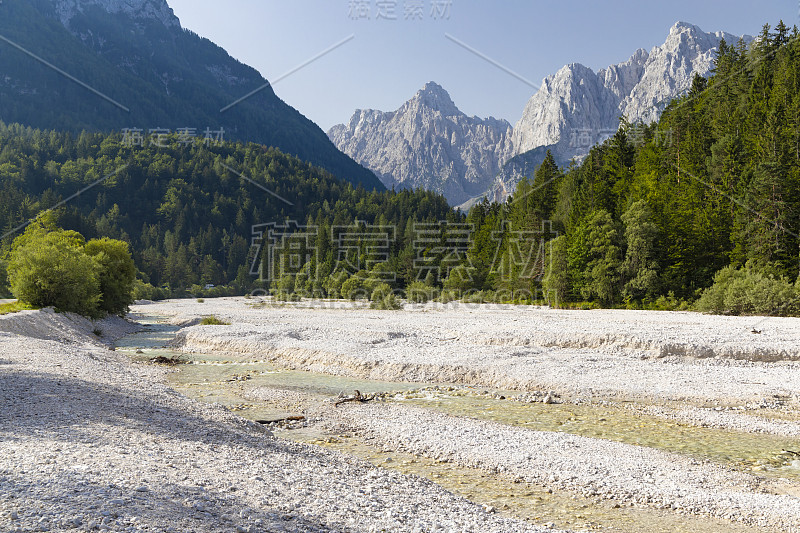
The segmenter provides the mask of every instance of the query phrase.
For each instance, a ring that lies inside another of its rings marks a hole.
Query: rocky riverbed
[[[74,316],[36,310],[0,317],[0,531],[553,531],[559,521],[563,528],[611,531],[796,531],[800,518],[800,460],[796,469],[789,454],[800,453],[800,320],[620,311],[569,312],[527,307],[412,305],[401,311],[372,311],[357,303],[305,301],[291,304],[227,297],[203,302],[183,300],[135,305],[131,316],[181,325],[170,345],[199,364],[170,367],[147,364],[141,355],[112,350],[113,342],[141,327],[118,318],[95,323]],[[281,372],[257,370],[262,366],[318,373],[291,378],[358,384],[359,380],[378,379],[369,386],[407,391],[370,401],[337,403],[336,397],[281,385]],[[738,460],[750,434],[759,447],[780,441],[781,467],[744,467]],[[248,412],[245,403],[306,418],[268,426],[237,416]],[[194,401],[188,397],[200,389],[243,403],[239,406]],[[577,418],[619,417],[605,434]],[[682,435],[689,439],[711,436],[706,454],[702,442],[681,446]],[[231,325],[198,326],[203,316],[213,316]],[[724,431],[738,447],[727,460]],[[670,437],[664,443],[648,436],[652,427]],[[541,405],[531,416],[519,410],[524,405]],[[175,377],[207,376],[195,385]],[[413,383],[442,384],[418,390]],[[486,504],[488,497],[510,505]]]
[[[524,307],[442,305],[409,306],[402,312],[375,311],[343,302],[303,302],[291,304],[222,299],[201,304],[180,302],[142,306],[141,310],[170,317],[173,322],[190,324],[202,315],[214,315],[232,325],[187,327],[179,332],[173,346],[184,351],[227,353],[233,358],[267,360],[280,367],[356,378],[471,385],[517,390],[521,399],[544,401],[546,397],[576,404],[612,402],[629,410],[691,426],[792,438],[797,436],[800,381],[800,320],[750,317],[720,317],[689,313],[610,311],[561,311]],[[730,464],[623,442],[529,429],[403,405],[349,403],[334,409],[318,402],[299,401],[293,392],[242,386],[243,394],[279,405],[282,396],[312,412],[317,425],[333,433],[350,433],[371,444],[510,476],[552,490],[567,491],[649,509],[667,510],[680,516],[710,516],[760,530],[792,531],[800,521],[800,485],[793,479],[759,475]]]
[[[112,341],[138,328],[135,324],[114,319],[99,323],[46,311],[31,311],[0,317],[0,530],[5,531],[404,531],[543,531],[549,529],[499,516],[426,480],[381,469],[340,453],[273,437],[262,425],[247,421],[218,406],[199,403],[175,392],[165,382],[165,368],[131,362],[128,356],[110,349]]]

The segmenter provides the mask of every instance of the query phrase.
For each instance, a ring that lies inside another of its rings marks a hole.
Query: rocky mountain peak
[[[707,76],[713,64],[716,50],[722,37],[731,44],[740,38],[723,32],[707,33],[695,25],[679,21],[673,25],[663,45],[654,47],[649,52],[640,48],[625,62],[610,66],[595,73],[585,66],[573,63],[545,79],[540,90],[530,99],[519,122],[515,125],[513,138],[515,154],[521,154],[541,146],[556,145],[553,150],[561,161],[585,155],[591,146],[617,129],[619,117],[624,115],[632,122],[640,121],[648,123],[657,119],[669,100],[688,90],[695,74]],[[746,41],[752,38],[743,36]]]
[[[682,21],[678,21],[670,28],[669,35],[684,33],[686,32],[698,34],[704,33],[699,27],[690,23]]]
[[[466,199],[480,197],[488,191],[492,199],[502,201],[513,191],[521,176],[531,174],[549,149],[560,164],[585,156],[593,145],[611,136],[618,128],[620,115],[633,122],[651,122],[657,119],[669,101],[689,89],[695,74],[708,75],[721,39],[733,44],[740,38],[723,32],[707,33],[693,24],[679,21],[672,26],[663,44],[648,50],[639,48],[625,61],[597,71],[579,63],[571,63],[544,79],[538,92],[531,97],[519,121],[513,129],[503,120],[469,117],[459,111],[445,89],[432,81],[395,112],[357,111],[347,125],[335,126],[327,133],[337,147],[376,173],[385,185],[428,189],[443,193],[454,206]]]
[[[446,116],[453,116],[462,114],[450,97],[449,93],[441,86],[432,81],[425,84],[416,94],[410,103],[417,103],[441,113]]]
[[[469,117],[458,109],[445,89],[433,82],[429,82],[396,111],[357,110],[348,123],[335,126],[329,130],[328,136],[338,148],[375,172],[387,188],[422,188],[442,193],[452,205],[458,205],[483,192],[491,185],[500,167],[511,155],[511,126],[507,121],[490,118]]]
[[[180,27],[180,22],[165,0],[53,0],[57,15],[64,26],[69,27],[70,20],[77,14],[84,11],[87,7],[96,6],[111,14],[122,13],[137,19],[144,19],[157,20],[168,28]]]

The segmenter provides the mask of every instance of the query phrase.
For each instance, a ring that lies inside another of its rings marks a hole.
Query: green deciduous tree
[[[69,311],[92,317],[100,315],[99,305],[101,296],[98,262],[85,253],[83,238],[75,232],[49,228],[39,223],[34,223],[19,237],[14,241],[8,265],[8,276],[12,292],[19,300],[37,307],[54,307],[60,311]]]
[[[106,238],[90,240],[84,248],[87,255],[93,258],[97,266],[97,273],[101,295],[98,308],[107,313],[121,315],[126,313],[129,305],[133,302],[133,287],[137,271],[128,246],[126,242]]]

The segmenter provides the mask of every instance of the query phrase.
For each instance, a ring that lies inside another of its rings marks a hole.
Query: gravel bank
[[[753,527],[790,531],[800,522],[800,484],[761,478],[710,462],[644,447],[562,433],[535,431],[496,423],[449,415],[416,407],[380,404],[345,404],[334,408],[331,403],[305,399],[291,391],[256,388],[245,393],[249,398],[298,407],[333,434],[356,434],[362,440],[383,449],[392,449],[498,473],[556,490],[572,491],[587,497],[601,497],[625,504],[668,510],[672,512],[738,521]]]
[[[449,382],[521,390],[550,389],[569,396],[727,403],[747,403],[777,396],[795,402],[800,383],[800,319],[708,316],[695,313],[612,311],[557,311],[539,308],[478,306],[451,307],[436,305],[420,306],[401,312],[376,311],[317,303],[315,309],[292,306],[251,308],[249,300],[228,298],[198,302],[174,301],[137,307],[139,311],[169,316],[180,322],[210,313],[230,322],[232,326],[192,327],[181,330],[175,346],[187,351],[225,351],[267,358],[287,368],[373,379],[418,382]]]
[[[789,420],[768,419],[760,416],[728,411],[718,411],[714,409],[687,408],[683,409],[669,409],[658,406],[647,406],[641,409],[646,414],[679,421],[693,426],[730,430],[751,433],[760,433],[788,437],[800,437],[800,423]]]
[[[28,312],[0,319],[0,530],[7,531],[381,531],[542,531],[528,524],[499,517],[422,479],[395,474],[317,447],[290,443],[270,436],[262,427],[242,419],[217,406],[197,403],[176,393],[163,384],[164,369],[133,364],[123,355],[110,350],[102,343],[133,328],[127,322],[111,320],[99,325],[74,317],[46,312]],[[93,329],[102,328],[104,339],[98,339]]]
[[[348,405],[339,408],[337,429],[354,431],[379,445],[506,474],[542,485],[581,492],[588,496],[600,496],[627,503],[645,504],[653,507],[740,521],[757,527],[773,527],[790,530],[800,524],[800,498],[789,495],[769,494],[771,483],[721,466],[647,448],[559,433],[530,431],[494,423],[449,416],[416,408],[379,405]]]

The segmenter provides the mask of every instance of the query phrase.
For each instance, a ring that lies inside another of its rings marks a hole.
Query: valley
[[[639,2],[483,2],[361,0],[328,2],[151,0],[0,0],[0,532],[473,533],[797,533],[800,516],[800,40],[796,8],[783,1],[702,6],[691,0],[652,5]]]

